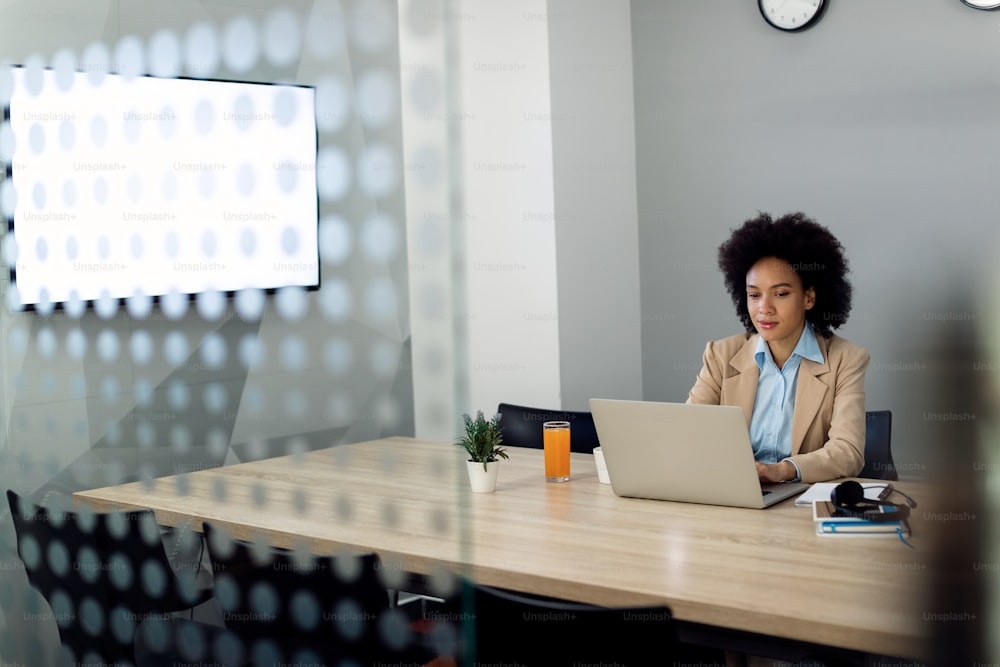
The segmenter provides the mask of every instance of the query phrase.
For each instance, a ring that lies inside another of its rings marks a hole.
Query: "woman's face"
[[[773,350],[776,345],[790,352],[796,344],[804,326],[806,312],[815,305],[815,292],[813,288],[803,289],[801,278],[787,261],[774,257],[767,257],[759,260],[751,267],[746,276],[747,306],[749,314],[757,331]]]

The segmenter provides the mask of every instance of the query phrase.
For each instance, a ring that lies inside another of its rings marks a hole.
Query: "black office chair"
[[[866,412],[865,464],[859,476],[865,478],[895,481],[899,479],[891,453],[891,438],[892,416],[891,410]]]
[[[678,656],[676,634],[670,608],[666,606],[612,608],[537,598],[509,591],[466,582],[461,585],[461,593],[450,601],[451,607],[446,618],[457,619],[456,631],[461,640],[455,657],[459,664],[514,664],[529,667],[553,667],[585,664],[632,665],[669,665]]]
[[[566,421],[570,422],[571,442],[571,452],[589,453],[600,444],[592,415],[589,411],[574,411],[545,409],[504,403],[500,403],[497,410],[502,416],[500,423],[503,433],[503,441],[506,445],[534,448],[543,448],[542,424],[547,421]]]
[[[209,629],[203,644],[207,650],[224,650],[226,655],[200,655],[202,661],[232,663],[244,658],[252,665],[293,664],[420,664],[434,657],[417,632],[410,631],[409,622],[401,612],[390,608],[388,591],[380,579],[378,557],[372,553],[349,556],[298,557],[294,552],[268,548],[261,550],[251,543],[230,538],[225,530],[205,522],[204,533],[214,574],[215,596],[223,612],[226,642],[219,642],[217,630]],[[187,660],[199,659],[198,655],[186,655]],[[182,621],[178,627],[191,627]]]
[[[57,624],[64,659],[72,663],[135,664],[134,643],[137,628],[144,618],[188,610],[209,599],[208,591],[195,587],[195,572],[188,577],[177,575],[168,560],[153,512],[146,510],[121,513],[82,513],[56,510],[40,506],[9,489],[7,495],[16,534],[18,555],[24,563],[29,582],[48,602]]]

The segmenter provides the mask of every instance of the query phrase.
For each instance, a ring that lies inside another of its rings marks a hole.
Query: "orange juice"
[[[559,482],[570,480],[570,433],[569,422],[563,422],[544,422],[543,427],[543,435],[545,474],[547,480]]]

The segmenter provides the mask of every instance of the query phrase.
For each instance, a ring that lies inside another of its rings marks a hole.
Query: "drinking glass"
[[[549,421],[543,423],[543,438],[545,469],[546,480],[552,482],[562,482],[570,480],[570,423],[566,421]]]

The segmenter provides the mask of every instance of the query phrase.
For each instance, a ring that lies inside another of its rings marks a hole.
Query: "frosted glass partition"
[[[7,116],[0,127],[0,158],[6,167],[0,186],[0,453],[0,485],[55,511],[70,508],[70,493],[125,482],[185,486],[186,475],[211,468],[415,432],[403,143],[399,7],[389,0],[319,0],[257,9],[205,1],[153,10],[124,3],[57,3],[50,13],[30,8],[6,9],[0,39],[0,104],[6,107],[14,91],[71,93],[114,80],[134,84],[150,75],[191,87],[194,127],[182,128],[157,110],[89,120],[84,128],[66,122],[73,110],[31,108],[31,120]],[[80,611],[106,631],[115,620],[77,600],[54,610],[29,586],[5,498],[0,510],[0,660],[5,664],[57,664],[59,614]],[[117,293],[113,274],[94,294],[80,295],[90,266],[106,266],[125,255],[137,278],[154,278],[154,285]],[[27,282],[24,264],[55,255],[79,258],[63,278],[65,294],[45,294]],[[205,80],[244,82],[308,91],[307,97],[277,95],[263,102],[242,96],[223,100],[195,85]],[[58,244],[49,244],[35,237],[16,244],[6,222],[25,212],[44,224],[57,210],[63,217]],[[207,284],[189,289],[198,263],[221,261],[229,252],[246,268],[251,287],[238,289],[229,266]],[[180,215],[203,216],[217,226],[188,236],[174,233],[182,221],[155,217],[160,199],[192,202]],[[188,131],[229,137],[231,149],[162,157]],[[306,154],[282,154],[281,126],[305,113],[315,141]],[[199,559],[192,531],[179,529],[166,536],[168,554],[184,568]],[[122,245],[93,230],[106,215],[140,228]],[[103,150],[85,147],[116,137],[134,148],[130,157],[108,161]],[[67,168],[55,177],[36,163],[43,150],[55,149]],[[157,178],[147,182],[131,160],[162,162]],[[275,221],[293,213],[312,222],[291,233]],[[319,251],[306,276],[297,251],[312,244]],[[300,489],[290,501],[309,508],[309,489]],[[136,586],[153,586],[152,574],[136,572]],[[224,210],[212,208],[223,191],[232,197]],[[109,213],[105,203],[112,199],[132,204]],[[444,188],[445,171],[425,186]],[[437,418],[451,427],[454,415],[440,410]],[[21,298],[31,291],[34,308],[25,310]],[[266,275],[272,291],[252,282]],[[269,499],[259,495],[260,512],[267,512]],[[182,260],[181,251],[195,251],[196,260]],[[24,189],[11,174],[26,174]],[[165,103],[182,103],[172,92]],[[385,519],[402,513],[389,507]]]

